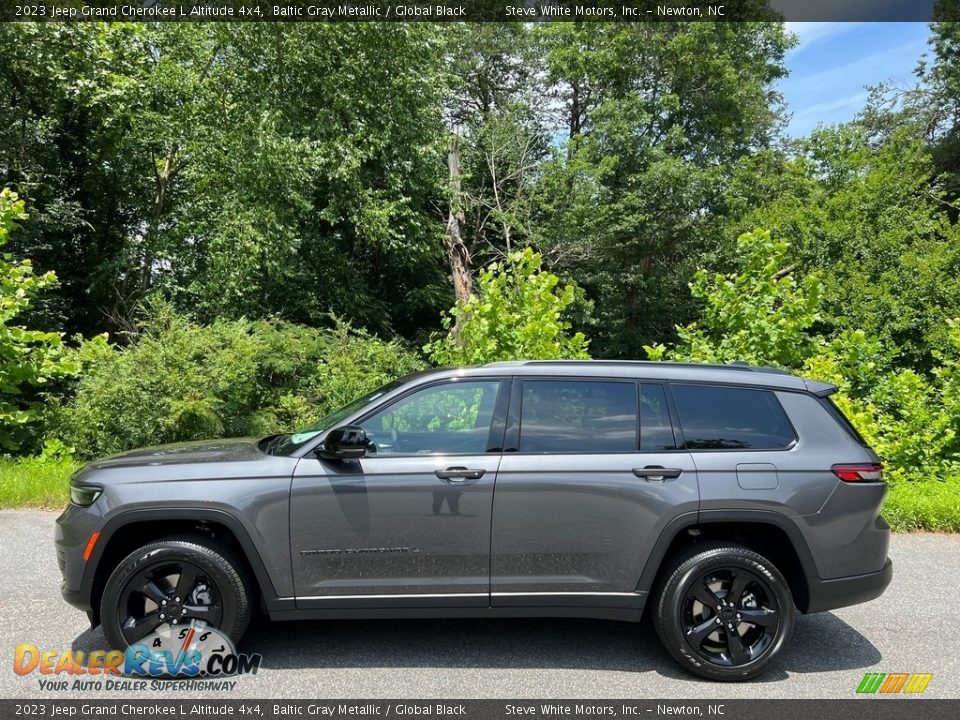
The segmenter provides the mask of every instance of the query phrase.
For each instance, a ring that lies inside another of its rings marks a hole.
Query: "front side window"
[[[779,401],[772,391],[720,386],[674,384],[673,391],[687,450],[726,450],[730,449],[773,450],[787,449],[795,440],[795,434]]]
[[[490,428],[501,383],[497,381],[471,381],[467,382],[452,382],[425,388],[399,400],[386,408],[375,413],[360,423],[373,443],[373,451],[379,455],[466,454],[481,454],[486,452],[489,441]]]
[[[525,380],[523,384],[520,430],[520,451],[531,453],[564,452],[635,452],[637,448],[638,400],[636,385],[631,382],[597,381]]]

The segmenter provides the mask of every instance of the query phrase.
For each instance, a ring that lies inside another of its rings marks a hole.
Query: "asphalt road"
[[[259,674],[240,678],[233,692],[191,694],[209,700],[246,697],[275,698],[850,698],[865,672],[934,672],[924,696],[960,698],[960,536],[918,534],[893,537],[891,553],[896,568],[893,583],[882,598],[864,605],[799,618],[793,637],[773,670],[749,684],[723,685],[698,681],[680,671],[660,645],[650,625],[580,620],[499,620],[345,621],[272,623],[261,619],[252,626],[241,649],[264,656]],[[90,631],[84,615],[62,602],[52,541],[55,512],[1,510],[0,525],[0,698],[152,697],[151,693],[41,692],[37,675],[16,676],[11,669],[16,644],[30,642],[45,650],[93,650],[107,647],[101,630]],[[169,698],[168,692],[153,692],[153,697]]]

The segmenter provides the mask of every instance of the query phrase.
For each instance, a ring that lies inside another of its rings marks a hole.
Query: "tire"
[[[120,562],[107,580],[101,599],[101,623],[111,647],[123,650],[154,630],[170,623],[197,622],[216,628],[236,644],[246,630],[252,611],[250,584],[243,564],[226,548],[206,538],[194,536],[178,536],[159,540],[136,549]],[[166,621],[159,620],[165,614]]]
[[[793,599],[788,585],[783,576],[768,559],[742,546],[728,543],[702,543],[682,552],[667,567],[655,592],[656,603],[652,613],[655,630],[664,646],[682,667],[700,677],[721,681],[741,681],[755,677],[768,669],[786,642],[794,624],[795,614]]]

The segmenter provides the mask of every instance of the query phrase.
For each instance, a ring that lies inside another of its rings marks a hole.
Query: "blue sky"
[[[779,83],[792,117],[787,131],[790,136],[806,135],[820,123],[829,124],[850,120],[862,109],[867,98],[866,86],[892,80],[901,85],[913,84],[913,72],[919,59],[928,49],[929,27],[924,23],[879,23],[787,23],[788,29],[799,36],[800,43],[787,54],[786,63],[791,74]]]

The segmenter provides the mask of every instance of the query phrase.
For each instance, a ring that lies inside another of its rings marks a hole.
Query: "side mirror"
[[[335,460],[358,459],[365,456],[369,448],[370,442],[364,429],[358,426],[347,425],[331,430],[320,447],[316,450],[316,455],[322,459]]]

